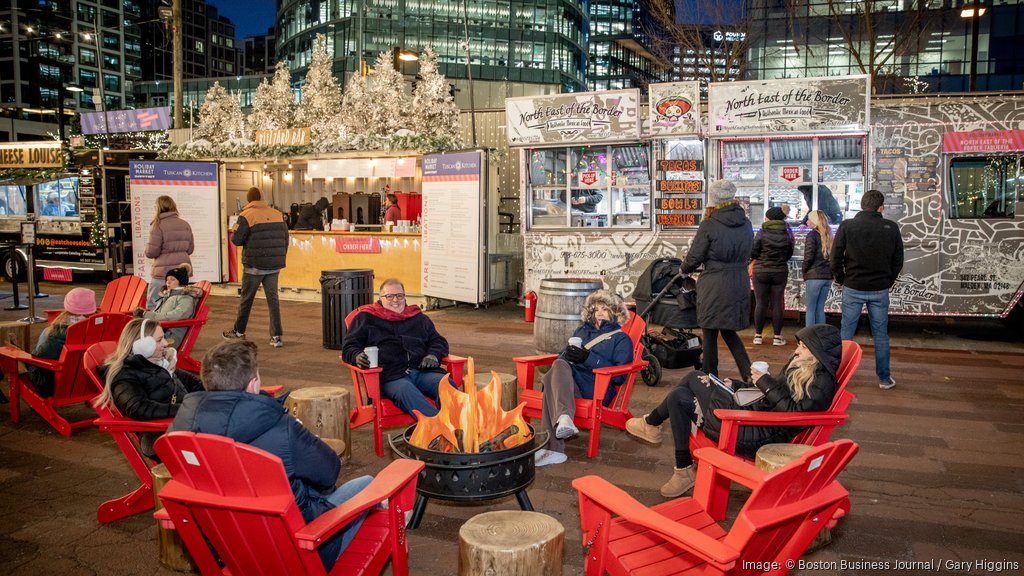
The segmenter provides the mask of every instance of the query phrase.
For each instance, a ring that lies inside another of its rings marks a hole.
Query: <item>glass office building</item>
[[[586,82],[589,90],[601,90],[639,87],[645,92],[648,84],[670,79],[671,63],[657,57],[652,48],[650,34],[657,28],[645,2],[634,0],[595,0],[590,2],[589,59]]]

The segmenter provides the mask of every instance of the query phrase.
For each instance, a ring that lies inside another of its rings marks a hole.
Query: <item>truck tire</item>
[[[26,274],[27,262],[20,252],[14,251],[15,258],[11,258],[12,252],[9,250],[0,254],[0,273],[9,282],[26,282],[27,278]],[[42,279],[42,270],[37,268],[35,277],[37,289],[38,289],[38,284]]]

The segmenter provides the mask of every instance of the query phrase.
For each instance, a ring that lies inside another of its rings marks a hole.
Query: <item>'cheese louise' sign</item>
[[[58,168],[62,166],[59,142],[33,142],[0,144],[0,168]]]

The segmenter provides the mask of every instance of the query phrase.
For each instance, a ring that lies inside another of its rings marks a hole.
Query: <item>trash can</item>
[[[346,329],[344,321],[347,315],[360,306],[372,303],[373,297],[373,269],[340,269],[338,270],[322,270],[320,279],[322,298],[322,323],[323,347],[336,350],[341,350]]]

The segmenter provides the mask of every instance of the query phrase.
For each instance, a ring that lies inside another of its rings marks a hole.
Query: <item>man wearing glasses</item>
[[[370,367],[370,361],[363,349],[375,345],[378,349],[382,395],[393,402],[404,412],[411,415],[415,409],[425,416],[435,416],[439,410],[426,399],[438,402],[438,386],[445,372],[440,367],[440,359],[448,355],[449,348],[447,340],[438,333],[432,321],[416,305],[406,305],[404,285],[398,279],[392,278],[381,283],[379,292],[380,298],[377,302],[359,307],[343,340],[343,361],[361,368]]]

